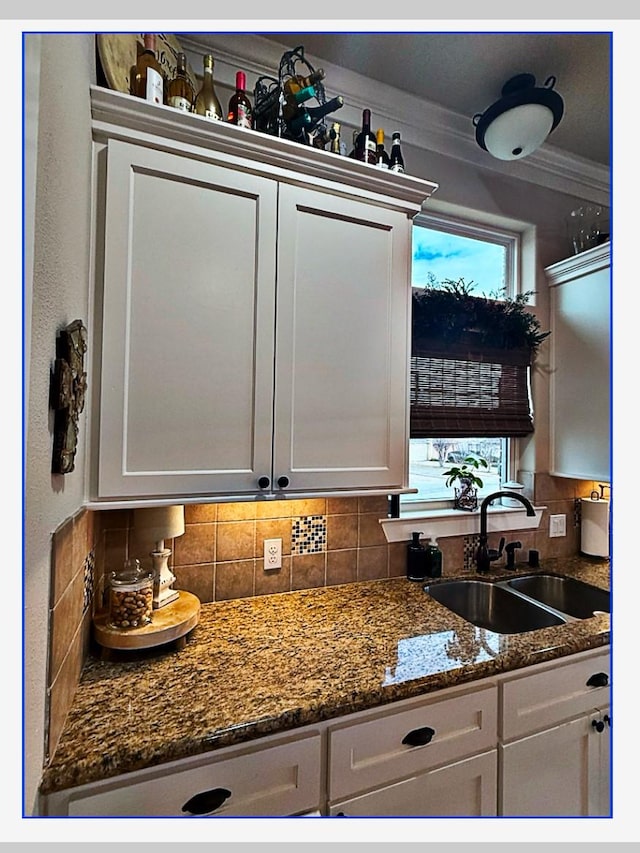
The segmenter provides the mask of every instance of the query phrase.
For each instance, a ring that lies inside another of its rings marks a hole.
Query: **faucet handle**
[[[506,548],[507,558],[506,569],[515,569],[515,550],[522,547],[522,543],[519,541],[514,541],[507,544]]]
[[[503,552],[504,546],[506,541],[504,537],[501,537],[498,549],[489,549],[488,554],[489,552],[489,560],[492,561],[496,560],[500,558]]]

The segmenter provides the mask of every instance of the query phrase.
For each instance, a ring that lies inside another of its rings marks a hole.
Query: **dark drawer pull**
[[[277,483],[279,487],[279,488],[283,489],[289,486],[289,482],[290,482],[288,477],[284,475],[283,475],[278,478]]]
[[[182,811],[190,814],[197,815],[209,814],[217,810],[231,795],[231,791],[224,788],[218,788],[208,791],[202,792],[195,795],[183,805]]]
[[[603,672],[599,672],[594,674],[586,681],[586,686],[593,687],[603,687],[608,686],[609,680],[607,673]]]
[[[432,739],[435,734],[435,730],[427,726],[410,731],[403,739],[402,743],[409,746],[422,746],[428,744]]]
[[[611,728],[611,720],[609,715],[605,714],[601,720],[593,720],[592,725],[597,732],[601,733],[604,729],[606,723]]]
[[[269,478],[265,476],[261,476],[258,480],[258,485],[260,489],[265,489],[269,488],[270,484],[270,480]]]

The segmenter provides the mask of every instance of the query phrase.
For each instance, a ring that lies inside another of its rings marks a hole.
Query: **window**
[[[463,279],[467,285],[473,283],[473,295],[496,299],[513,298],[518,291],[517,272],[519,265],[519,234],[440,217],[422,215],[416,218],[413,232],[412,283],[414,287],[436,286],[447,280],[456,281]],[[480,497],[495,490],[510,477],[510,465],[513,441],[508,437],[492,435],[410,437],[409,460],[409,486],[419,491],[403,497],[403,504],[414,504],[423,501],[451,501],[452,489],[447,486],[443,473],[469,455],[479,455],[488,461],[489,467],[478,472],[483,480],[483,488],[478,490]]]

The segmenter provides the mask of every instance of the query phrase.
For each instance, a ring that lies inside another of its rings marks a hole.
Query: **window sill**
[[[411,541],[413,531],[420,531],[423,539],[432,537],[437,539],[454,536],[480,534],[480,509],[471,512],[446,508],[437,508],[430,510],[409,510],[403,509],[399,518],[384,518],[379,520],[388,543]],[[527,517],[525,509],[498,506],[487,508],[487,533],[499,533],[514,530],[538,529],[545,506],[534,507],[535,517]]]

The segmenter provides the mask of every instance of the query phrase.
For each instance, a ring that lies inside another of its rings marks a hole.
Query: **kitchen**
[[[26,814],[31,814],[44,762],[42,743],[58,741],[83,658],[82,632],[88,627],[82,613],[64,622],[60,647],[69,650],[58,659],[55,680],[47,670],[49,605],[41,590],[49,589],[51,574],[51,535],[71,518],[73,534],[60,538],[56,566],[70,559],[73,577],[54,578],[63,592],[93,549],[93,532],[80,510],[86,503],[85,481],[86,424],[81,419],[75,471],[63,478],[50,476],[51,437],[47,407],[49,372],[55,338],[61,326],[77,317],[88,318],[92,306],[86,284],[93,276],[91,193],[91,121],[88,84],[97,81],[95,44],[93,35],[55,35],[27,39],[25,49],[29,58],[34,50],[37,61],[26,66],[43,68],[39,80],[27,80],[27,93],[35,86],[41,100],[38,133],[50,146],[38,154],[38,180],[27,184],[25,203],[37,226],[27,262],[32,264],[33,290],[27,305],[27,351],[33,354],[25,368],[30,386],[26,401],[28,425],[27,523],[25,589],[26,621],[26,711],[28,736],[26,740]],[[563,221],[568,211],[584,202],[608,204],[608,168],[581,163],[583,179],[565,173],[561,191],[543,183],[528,163],[521,164],[524,183],[514,166],[503,171],[431,152],[429,143],[420,148],[406,131],[405,157],[413,166],[406,171],[438,184],[438,191],[426,204],[442,211],[461,208],[484,211],[491,218],[523,223],[535,230],[535,252],[529,243],[530,267],[536,287],[543,288],[537,310],[548,313],[544,269],[569,255]],[[597,477],[575,481],[550,477],[548,429],[549,393],[544,377],[536,377],[536,445],[529,441],[522,468],[535,473],[546,485],[535,490],[536,501],[568,517],[567,536],[561,540],[535,540],[544,558],[574,556],[579,549],[578,533],[572,522],[574,501],[597,487]],[[310,496],[311,506],[300,510],[301,517],[328,511],[328,518],[357,517],[363,528],[384,512],[374,496],[361,505],[315,507],[316,496]],[[239,36],[229,48],[229,36],[216,35],[213,51],[227,86],[219,85],[223,101],[230,95],[235,67],[241,52]],[[381,101],[377,86],[374,97],[363,78],[327,65],[330,87],[358,93],[362,105]],[[283,47],[250,35],[244,37],[244,57],[252,56],[252,67],[275,67]],[[401,550],[377,536],[374,528],[364,546],[384,550],[386,577],[400,574]],[[219,502],[214,524],[259,523],[241,504]],[[214,523],[206,517],[208,503],[192,503],[190,520],[194,524]],[[109,541],[122,539],[121,517],[104,527],[115,531]],[[342,111],[351,110],[351,125],[357,125],[360,108],[346,104]],[[408,117],[389,111],[397,122],[409,127]],[[242,598],[246,586],[240,578],[235,598]],[[54,80],[65,80],[64,102]],[[64,107],[69,98],[79,107],[71,113]],[[51,280],[60,284],[53,297],[49,291]],[[189,49],[194,65],[197,47]],[[89,391],[95,378],[89,371]],[[309,579],[307,587],[319,586]]]

